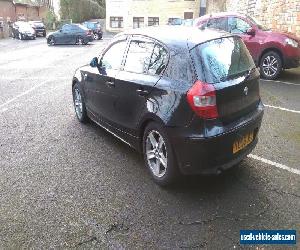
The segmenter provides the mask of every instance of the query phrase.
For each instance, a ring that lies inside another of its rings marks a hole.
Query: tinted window
[[[228,80],[240,76],[244,74],[249,70],[255,67],[253,60],[248,51],[246,47],[239,37],[229,37],[215,40],[199,45],[192,50],[191,49],[191,53],[197,73],[198,79],[204,81],[208,83],[215,83]]]
[[[150,42],[134,40],[132,41],[131,41],[126,61],[125,65],[124,70],[136,73],[147,73],[151,58],[154,46],[154,42]]]
[[[66,32],[70,31],[71,30],[71,26],[69,25],[64,25],[62,28],[63,31]]]
[[[228,23],[229,31],[230,32],[236,34],[246,33],[249,28],[251,28],[251,26],[245,21],[239,18],[233,17],[229,17]]]
[[[207,24],[208,29],[209,28],[213,28],[216,29],[225,30],[226,32],[227,28],[227,18],[218,18],[216,19],[210,19]]]
[[[104,68],[107,69],[120,69],[123,57],[127,42],[125,41],[127,40],[123,40],[112,45],[106,52],[102,58],[102,66],[106,67]]]
[[[166,50],[160,45],[155,45],[151,59],[149,66],[149,74],[155,74],[160,75],[165,68],[168,61],[168,54]]]

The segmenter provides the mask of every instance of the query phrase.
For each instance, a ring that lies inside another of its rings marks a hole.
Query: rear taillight
[[[187,93],[187,100],[189,104],[196,114],[202,118],[207,119],[213,119],[218,117],[218,112],[216,102],[216,95],[214,86],[212,84],[208,84],[197,80],[192,87]]]

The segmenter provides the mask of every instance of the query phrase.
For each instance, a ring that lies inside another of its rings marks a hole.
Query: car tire
[[[99,40],[100,39],[99,34],[95,33],[94,36],[94,40]]]
[[[277,52],[273,51],[271,51],[266,53],[262,56],[262,57],[260,61],[260,69],[261,77],[268,80],[273,80],[277,78],[281,72],[282,70],[282,60],[280,56]]]
[[[47,43],[50,47],[51,46],[55,45],[55,38],[53,36],[49,36],[47,39]]]
[[[46,37],[46,32],[44,32],[43,35],[43,37]]]
[[[162,126],[157,123],[151,122],[146,128],[144,132],[143,139],[143,152],[144,160],[145,164],[149,171],[152,177],[157,184],[161,186],[167,186],[171,184],[175,183],[180,175],[174,153],[169,139],[165,130]]]
[[[86,42],[84,42],[84,38],[82,36],[78,36],[76,39],[76,44],[78,45],[82,45]]]
[[[75,83],[72,90],[73,100],[74,107],[76,116],[78,120],[82,123],[87,123],[89,120],[86,109],[85,100],[84,98],[82,89],[79,83]]]

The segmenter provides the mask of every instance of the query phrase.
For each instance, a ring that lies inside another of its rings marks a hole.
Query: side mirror
[[[93,67],[98,67],[99,66],[98,62],[98,58],[96,57],[94,57],[90,63],[90,66]]]
[[[254,28],[249,28],[246,32],[246,34],[253,36],[254,36],[256,32]]]
[[[62,32],[62,29],[58,30],[61,32]]]

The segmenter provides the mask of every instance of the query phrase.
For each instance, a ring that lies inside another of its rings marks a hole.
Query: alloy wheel
[[[82,117],[83,110],[83,106],[81,94],[78,88],[75,88],[74,91],[74,101],[75,111],[78,118],[81,119]]]
[[[49,44],[50,45],[54,45],[55,43],[54,37],[51,36],[49,39],[48,45]]]
[[[270,55],[263,59],[262,69],[265,75],[269,77],[272,77],[278,72],[279,68],[279,63],[275,56]]]
[[[146,156],[148,164],[153,175],[159,178],[163,177],[166,173],[168,160],[167,159],[167,153],[165,141],[159,132],[155,130],[151,130],[146,139]]]
[[[99,36],[96,32],[94,35],[94,40],[98,40],[99,38]]]
[[[84,41],[82,37],[78,37],[77,42],[79,45],[83,45],[84,43]]]

